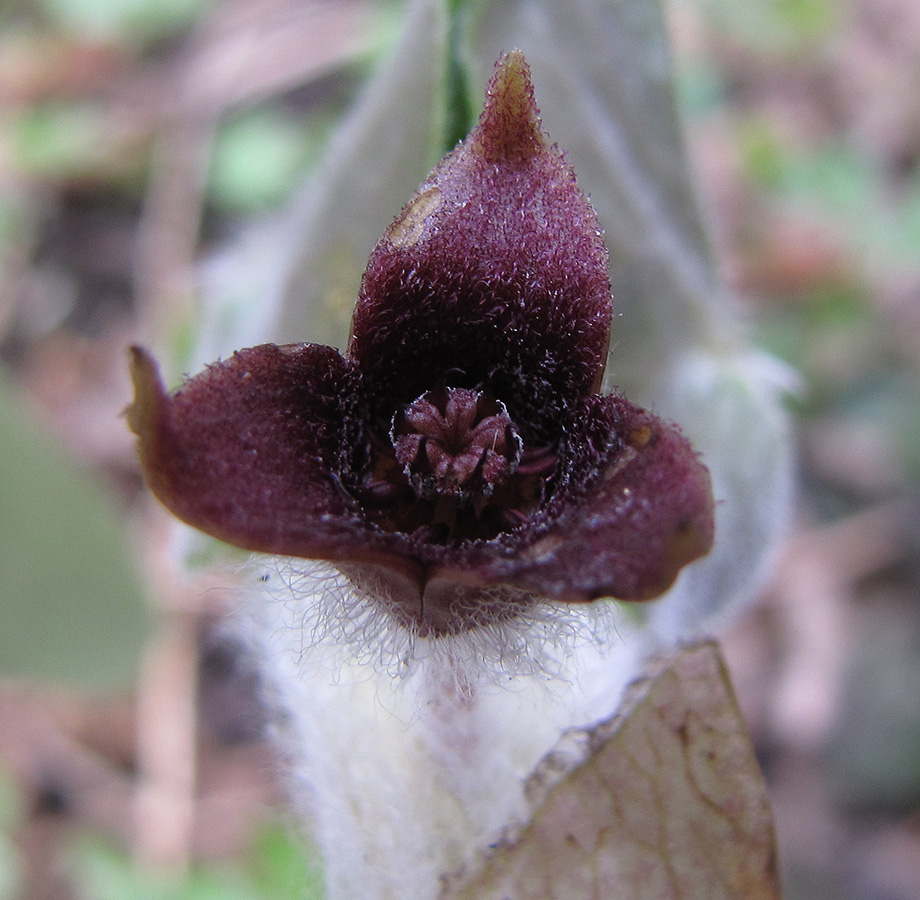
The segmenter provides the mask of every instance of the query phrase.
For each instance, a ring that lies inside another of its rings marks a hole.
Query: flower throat
[[[398,409],[392,419],[388,442],[378,439],[372,443],[370,466],[354,491],[376,525],[388,531],[399,531],[433,543],[491,539],[521,526],[549,497],[557,459],[554,446],[526,446],[505,405],[486,390],[439,386]]]

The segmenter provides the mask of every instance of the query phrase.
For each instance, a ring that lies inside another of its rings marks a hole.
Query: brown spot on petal
[[[441,203],[441,192],[437,187],[433,186],[418,193],[405,208],[402,213],[388,228],[386,236],[394,247],[402,249],[414,245],[423,235],[427,224]]]
[[[640,449],[649,443],[652,437],[653,433],[651,428],[646,424],[640,427],[632,430],[629,434],[628,441],[632,446]]]

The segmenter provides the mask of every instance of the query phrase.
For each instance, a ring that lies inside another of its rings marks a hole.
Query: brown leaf
[[[621,713],[591,729],[569,733],[540,764],[527,784],[532,813],[530,821],[498,844],[477,873],[443,894],[451,900],[583,900],[614,897],[618,900],[779,900],[775,836],[765,787],[716,642],[702,642],[652,664],[648,677],[628,690]]]

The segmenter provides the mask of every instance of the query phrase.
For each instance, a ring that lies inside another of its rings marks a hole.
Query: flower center
[[[523,444],[504,404],[482,391],[442,387],[426,393],[394,414],[390,435],[396,458],[419,497],[426,499],[449,498],[460,503],[474,503],[488,499],[496,487],[506,481],[517,468],[522,456]]]
[[[385,531],[402,533],[421,543],[439,545],[491,539],[523,527],[532,515],[546,503],[554,488],[558,448],[556,444],[526,445],[505,405],[487,391],[440,386],[398,409],[392,417],[389,433],[368,432],[367,455],[347,487],[370,522]]]

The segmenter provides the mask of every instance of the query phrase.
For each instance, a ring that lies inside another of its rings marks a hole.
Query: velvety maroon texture
[[[668,589],[682,566],[708,552],[713,540],[713,504],[708,472],[680,431],[620,397],[597,395],[606,355],[611,312],[607,257],[593,211],[577,187],[572,171],[541,131],[525,61],[515,52],[499,61],[479,126],[431,175],[374,249],[361,289],[347,355],[313,344],[255,347],[214,365],[167,395],[148,353],[132,351],[136,398],[128,413],[147,480],[155,494],[182,520],[245,549],[333,561],[358,590],[422,635],[442,635],[498,620],[541,598],[583,603],[604,596],[646,601]]]
[[[553,497],[532,527],[532,535],[516,556],[508,581],[557,599],[580,600],[609,596],[627,600],[647,600],[661,595],[672,583],[685,563],[709,552],[714,537],[713,503],[708,472],[680,431],[618,395],[586,397],[567,437],[560,484]]]
[[[513,60],[496,74],[479,124],[467,139],[435,169],[372,252],[356,307],[349,355],[367,379],[382,416],[396,403],[413,401],[450,370],[457,385],[472,388],[485,384],[506,405],[526,441],[557,438],[559,419],[567,404],[598,388],[608,348],[611,308],[607,253],[594,212],[558,149],[547,145],[540,124],[526,67]]]
[[[181,519],[213,535],[241,547],[273,553],[324,556],[346,551],[355,535],[364,531],[363,519],[336,484],[334,472],[339,468],[354,377],[339,352],[327,346],[306,344],[283,346],[266,345],[237,352],[231,359],[214,364],[167,397],[152,359],[140,348],[132,350],[136,401],[129,411],[129,424],[139,436],[140,457],[149,486],[162,502]]]

